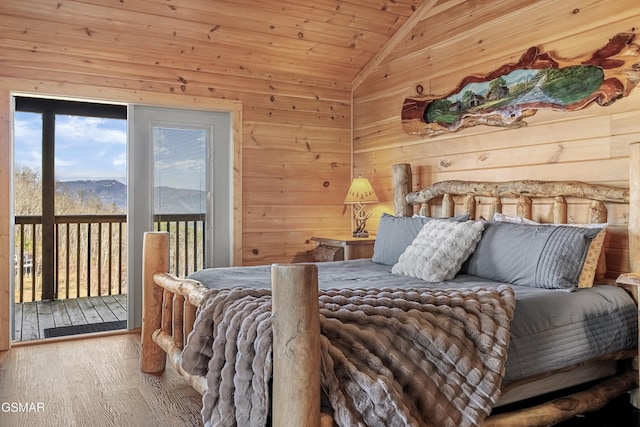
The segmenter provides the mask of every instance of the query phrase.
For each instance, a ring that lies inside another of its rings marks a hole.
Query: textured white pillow
[[[451,221],[429,221],[423,227],[414,240],[400,256],[398,261],[392,268],[392,273],[403,274],[432,282],[436,282],[452,279],[460,269],[463,263],[475,249],[484,228],[484,223],[480,221],[455,222]]]

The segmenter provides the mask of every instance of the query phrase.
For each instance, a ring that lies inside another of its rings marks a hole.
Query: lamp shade
[[[368,179],[360,177],[353,179],[344,202],[345,204],[354,203],[371,203],[379,201]]]

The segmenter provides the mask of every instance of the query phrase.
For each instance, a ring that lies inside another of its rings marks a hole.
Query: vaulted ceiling
[[[278,80],[315,79],[350,84],[363,68],[417,9],[423,0],[235,0],[223,1],[199,0],[156,2],[124,0],[115,6],[132,12],[129,19],[152,12],[154,17],[147,17],[141,21],[176,29],[168,38],[179,57],[196,62],[205,61],[205,66],[222,68],[230,74],[253,74]]]
[[[291,82],[349,87],[411,17],[423,7],[423,0],[114,0],[41,0],[41,7],[34,8],[21,0],[3,0],[0,9],[4,37],[15,40],[13,48],[21,48],[20,44],[32,43],[32,52],[62,53],[86,57],[85,66],[117,67],[118,62],[138,63],[142,66],[154,65],[164,68]],[[42,22],[41,27],[33,27],[34,18]],[[57,40],[56,45],[48,46],[46,40]],[[82,16],[82,25],[75,24]]]

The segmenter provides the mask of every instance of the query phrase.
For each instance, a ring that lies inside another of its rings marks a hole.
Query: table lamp
[[[367,178],[360,177],[353,179],[344,202],[346,204],[354,204],[354,216],[356,227],[353,233],[353,237],[368,237],[368,233],[366,229],[366,220],[371,216],[371,212],[367,213],[363,204],[368,203],[373,203],[379,201],[370,183]]]

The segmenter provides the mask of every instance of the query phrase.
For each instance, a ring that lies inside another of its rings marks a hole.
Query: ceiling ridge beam
[[[397,45],[417,24],[420,21],[430,12],[437,2],[437,0],[425,0],[423,4],[415,11],[393,35],[389,39],[385,44],[362,68],[354,78],[352,82],[352,92],[356,89],[382,61]]]

